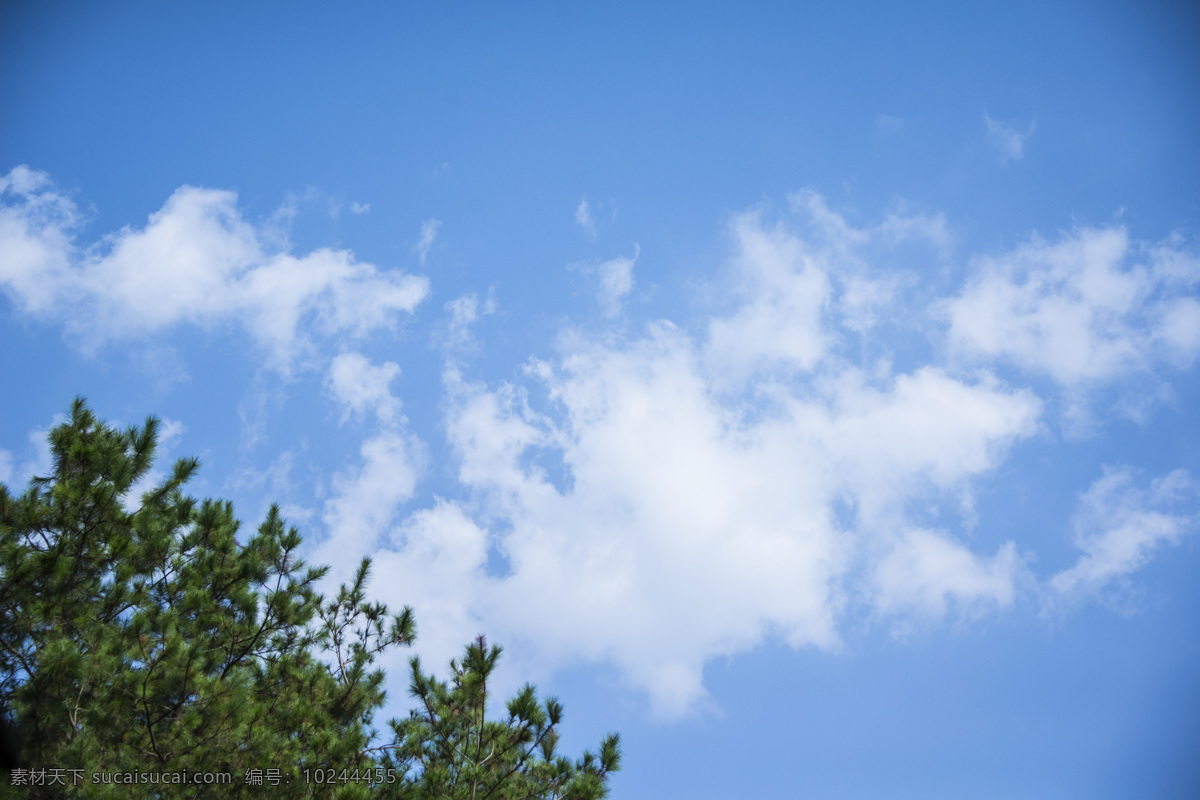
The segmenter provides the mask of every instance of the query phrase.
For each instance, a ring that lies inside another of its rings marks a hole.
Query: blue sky
[[[374,595],[416,609],[421,656],[441,664],[479,631],[505,646],[505,685],[532,679],[566,704],[566,743],[576,751],[619,729],[627,753],[614,798],[1175,798],[1200,790],[1199,423],[1200,221],[1200,15],[1185,3],[821,4],[88,4],[7,3],[0,20],[0,480],[14,487],[46,469],[44,433],[79,393],[112,422],[164,418],[163,460],[196,453],[204,465],[195,493],[232,499],[248,526],[276,501],[309,540],[309,557],[344,577],[364,553],[375,557]],[[390,710],[405,705],[404,653],[391,663]]]

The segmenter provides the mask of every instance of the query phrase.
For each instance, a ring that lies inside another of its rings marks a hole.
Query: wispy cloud
[[[885,114],[879,114],[875,121],[877,129],[884,134],[890,134],[897,133],[903,130],[907,127],[907,123],[905,119],[893,115]]]
[[[441,222],[440,220],[430,218],[421,223],[421,233],[419,241],[413,250],[418,256],[420,263],[424,265],[427,257],[436,239]]]
[[[596,268],[599,281],[598,298],[605,316],[616,316],[620,311],[624,300],[633,288],[634,283],[633,270],[641,248],[635,244],[634,256],[628,258],[620,257],[604,261]]]
[[[996,150],[1002,162],[1021,160],[1024,154],[1025,144],[1032,135],[1035,129],[1035,123],[1031,121],[1026,132],[1022,133],[1004,123],[994,120],[985,111],[984,120],[990,142]]]
[[[1083,552],[1076,564],[1055,574],[1049,582],[1050,588],[1059,595],[1072,598],[1095,593],[1142,567],[1157,549],[1177,542],[1196,526],[1195,509],[1200,498],[1200,487],[1185,470],[1176,470],[1151,482],[1147,489],[1135,485],[1133,472],[1128,468],[1109,468],[1081,497],[1075,519],[1075,544]]]
[[[580,226],[589,238],[594,240],[598,237],[598,232],[596,224],[592,216],[590,205],[586,199],[582,199],[576,209],[574,217],[576,224]]]
[[[440,343],[450,350],[460,350],[471,346],[476,342],[471,330],[480,317],[494,313],[497,307],[493,292],[489,291],[486,301],[481,304],[478,295],[474,293],[466,294],[446,303],[445,310],[449,313],[444,336]]]

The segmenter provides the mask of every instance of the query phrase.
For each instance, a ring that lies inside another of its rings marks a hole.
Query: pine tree
[[[75,400],[69,420],[50,432],[53,474],[35,479],[19,498],[0,485],[0,718],[19,734],[19,765],[0,786],[0,796],[118,798],[474,797],[597,798],[607,794],[607,775],[620,765],[616,737],[607,738],[600,754],[573,763],[552,754],[562,708],[552,699],[541,708],[530,686],[510,702],[508,721],[486,721],[486,683],[500,650],[471,644],[461,666],[452,663],[453,691],[413,666],[413,693],[425,703],[425,716],[393,722],[391,743],[380,744],[373,717],[384,702],[384,672],[372,666],[381,654],[414,641],[415,624],[409,607],[396,614],[365,598],[371,560],[364,558],[352,583],[327,600],[315,589],[328,569],[308,567],[297,555],[303,538],[274,508],[243,545],[231,503],[190,498],[182,489],[200,466],[196,458],[177,460],[171,475],[128,507],[133,487],[151,471],[159,421],[119,431],[98,420],[82,399]],[[150,780],[186,773],[192,782],[165,787]],[[195,783],[205,773],[229,776],[226,783]],[[136,781],[130,785],[104,782],[111,774]],[[462,727],[465,708],[476,726]]]
[[[607,795],[607,775],[620,769],[619,735],[611,733],[603,740],[598,755],[587,751],[576,763],[555,753],[563,711],[556,697],[539,704],[534,686],[527,684],[506,705],[507,717],[501,720],[488,720],[488,682],[502,652],[498,646],[488,647],[482,635],[466,649],[462,662],[452,661],[450,685],[424,673],[418,658],[411,659],[411,693],[421,704],[404,720],[391,721],[396,745],[386,749],[383,763],[413,777],[411,794],[397,793],[401,797],[462,800],[516,800],[520,798],[564,798],[568,800],[596,800]]]

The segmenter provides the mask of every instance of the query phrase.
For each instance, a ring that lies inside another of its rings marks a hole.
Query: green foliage
[[[297,797],[597,798],[606,795],[606,775],[620,764],[616,736],[575,764],[553,754],[561,708],[553,699],[540,707],[530,686],[510,702],[508,722],[485,721],[487,680],[500,653],[478,642],[468,648],[462,667],[452,663],[453,690],[422,674],[415,660],[413,690],[425,712],[393,725],[392,743],[378,746],[373,717],[384,701],[384,672],[372,666],[381,654],[414,641],[415,623],[408,607],[396,615],[365,597],[371,561],[364,559],[352,583],[328,601],[315,591],[327,568],[310,568],[297,555],[302,536],[272,507],[262,525],[241,544],[231,503],[187,497],[181,487],[198,471],[197,459],[179,459],[170,475],[127,509],[129,493],[151,472],[158,420],[122,431],[106,426],[77,398],[69,421],[50,432],[54,474],[36,478],[19,498],[0,485],[0,714],[21,732],[24,769],[81,770],[82,785],[30,785],[32,771],[0,781],[0,797],[180,798]],[[181,773],[228,773],[230,783],[163,786],[145,782],[150,774],[176,776]],[[132,774],[138,783],[123,785],[93,781],[94,774]]]
[[[501,721],[487,719],[488,682],[502,651],[498,646],[488,647],[483,636],[467,647],[462,663],[451,661],[451,685],[424,674],[417,658],[411,660],[412,680],[411,693],[421,704],[404,720],[391,721],[397,744],[385,752],[384,763],[413,778],[414,793],[405,796],[417,798],[452,798],[456,800],[516,800],[520,798],[567,798],[571,800],[594,800],[607,795],[607,775],[620,769],[619,735],[610,733],[603,742],[598,756],[586,751],[576,763],[555,753],[563,706],[553,697],[539,704],[534,687],[528,684],[506,704],[507,718]]]

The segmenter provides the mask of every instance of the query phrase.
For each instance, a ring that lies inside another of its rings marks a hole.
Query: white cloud
[[[68,198],[53,191],[48,175],[19,166],[0,178],[0,265],[0,284],[21,308],[32,315],[45,314],[58,304],[59,297],[72,283],[72,260],[76,255],[69,233],[81,220],[74,203]]]
[[[838,558],[829,526],[801,479],[786,504],[778,491],[808,465],[781,461],[775,471],[756,469],[754,449],[740,444],[705,396],[687,341],[665,329],[628,352],[603,348],[572,353],[560,364],[566,373],[547,376],[548,389],[567,410],[561,428],[527,411],[519,391],[451,383],[457,399],[448,424],[451,439],[462,458],[459,479],[480,492],[487,514],[505,534],[493,533],[513,572],[498,583],[484,612],[506,640],[532,645],[539,657],[558,663],[578,658],[614,660],[667,713],[679,713],[702,696],[701,668],[706,657],[754,644],[769,626],[783,628],[794,644],[835,642],[827,589]],[[541,468],[525,463],[530,454],[548,447],[570,472],[573,486],[558,489]],[[545,609],[535,616],[521,612],[529,605]],[[754,485],[769,474],[769,485]],[[778,450],[763,457],[778,460]]]
[[[620,313],[622,302],[633,288],[633,269],[641,249],[635,244],[635,254],[630,258],[615,258],[601,263],[596,269],[600,283],[598,298],[605,316],[614,316]]]
[[[666,324],[626,347],[579,344],[538,371],[563,417],[550,420],[528,411],[519,390],[450,383],[457,398],[447,428],[461,459],[460,480],[478,492],[497,547],[508,557],[512,573],[496,581],[488,602],[477,610],[507,641],[522,642],[552,664],[577,658],[613,660],[665,715],[680,714],[703,698],[702,667],[707,658],[745,651],[770,634],[796,646],[836,647],[844,581],[853,563],[890,544],[892,527],[914,493],[957,489],[997,463],[1005,446],[1033,431],[1039,405],[1030,395],[1007,390],[990,380],[964,384],[932,369],[900,377],[884,390],[866,387],[854,369],[838,374],[816,398],[784,396],[777,411],[751,424],[715,400],[691,339]],[[967,603],[984,600],[1005,604],[1013,593],[1013,548],[987,563],[947,543],[906,571],[895,567],[880,573],[876,602],[880,610],[942,614],[944,607],[925,598],[955,595]],[[854,531],[840,529],[833,509],[838,498],[849,498],[859,510]],[[535,458],[541,452],[560,460],[570,480],[558,486]],[[520,611],[531,603],[545,610],[534,617]]]
[[[383,536],[373,550],[384,600],[412,603],[437,631],[427,656],[439,662],[481,630],[505,644],[522,670],[546,670],[581,660],[610,662],[666,716],[686,713],[704,702],[703,668],[708,659],[742,653],[771,636],[798,647],[838,648],[843,618],[864,612],[883,619],[938,618],[949,613],[973,614],[1012,603],[1022,560],[1011,542],[993,554],[977,555],[948,531],[928,532],[908,517],[914,499],[969,497],[972,482],[1000,464],[1007,448],[1036,431],[1041,404],[1031,392],[1010,388],[986,372],[964,377],[929,365],[906,373],[867,372],[831,355],[832,347],[852,330],[831,310],[847,269],[864,280],[876,279],[857,260],[864,249],[915,237],[928,242],[938,225],[887,224],[858,231],[812,196],[802,206],[808,236],[793,226],[767,226],[760,215],[742,215],[732,225],[740,306],[689,333],[667,322],[656,322],[632,340],[565,333],[556,359],[530,362],[527,385],[471,383],[448,361],[446,430],[466,496],[401,516],[400,498],[385,502],[376,492],[397,484],[345,478],[326,509],[332,533],[327,553],[350,553]],[[809,368],[802,383],[776,383],[762,364],[790,359]],[[467,295],[447,307],[464,326],[475,318],[477,299]],[[763,330],[795,332],[802,346],[761,341]],[[725,392],[733,374],[750,382],[750,394]],[[546,410],[531,408],[530,388],[550,397]],[[360,515],[349,525],[343,508]]]
[[[875,570],[874,578],[878,604],[883,611],[914,609],[939,617],[947,611],[947,600],[952,598],[967,610],[983,605],[1009,606],[1013,603],[1017,576],[1022,566],[1013,542],[1006,542],[991,559],[982,559],[961,544],[933,531],[917,529],[903,535],[892,550],[879,563]]]
[[[1186,504],[1193,507],[1200,496],[1200,488],[1185,470],[1177,470],[1151,482],[1149,489],[1140,489],[1134,485],[1132,470],[1125,468],[1108,470],[1081,496],[1075,519],[1075,544],[1083,553],[1076,564],[1054,575],[1048,585],[1060,595],[1073,596],[1095,592],[1141,568],[1158,548],[1178,542],[1183,535],[1195,527],[1196,516],[1169,512],[1170,507]]]
[[[708,356],[723,368],[740,367],[743,371],[778,365],[806,370],[812,368],[827,350],[829,334],[825,326],[824,313],[833,291],[824,266],[806,246],[805,242],[782,226],[765,229],[759,212],[736,216],[731,227],[738,249],[735,261],[743,302],[732,316],[712,320],[709,327]]]
[[[412,605],[418,625],[417,649],[428,668],[442,669],[450,659],[461,656],[462,647],[476,636],[489,630],[481,615],[491,598],[493,581],[486,573],[489,542],[488,534],[465,513],[459,505],[438,499],[432,507],[417,511],[391,530],[386,548],[376,554],[374,565],[375,584],[372,592],[385,598],[390,606]]]
[[[344,409],[343,421],[351,415],[361,416],[373,411],[380,427],[361,444],[359,464],[334,475],[333,492],[324,505],[322,517],[329,535],[317,548],[314,562],[332,565],[332,581],[347,580],[363,554],[371,552],[382,534],[393,522],[400,507],[413,496],[426,459],[424,443],[407,431],[407,420],[401,412],[401,401],[391,393],[390,384],[400,372],[400,367],[391,361],[375,367],[364,355],[352,352],[339,355],[332,361],[325,385]]]
[[[420,240],[413,250],[418,256],[420,262],[423,266],[436,238],[439,227],[443,223],[439,220],[431,218],[422,222]]]
[[[582,199],[576,209],[574,217],[575,221],[583,230],[590,239],[596,239],[598,234],[597,225],[592,217],[589,204],[586,199]]]
[[[401,401],[390,393],[390,382],[400,374],[400,368],[396,363],[388,361],[377,367],[373,366],[365,356],[356,352],[347,352],[332,359],[325,385],[343,408],[343,423],[352,416],[360,416],[373,411],[380,422],[389,424],[400,420]]]
[[[467,294],[446,303],[445,308],[450,314],[442,344],[451,349],[461,349],[473,345],[475,341],[471,328],[481,316],[495,313],[497,305],[492,292],[490,290],[488,296],[481,309],[478,295],[474,293]]]
[[[333,494],[325,505],[322,517],[329,535],[316,548],[312,562],[332,565],[332,581],[343,581],[349,578],[362,555],[373,551],[381,535],[393,520],[401,504],[412,497],[424,460],[423,446],[416,438],[395,430],[384,430],[366,439],[360,448],[361,464],[334,475]]]
[[[371,209],[371,203],[360,203],[355,201],[351,203],[351,212],[357,215],[363,215],[369,213]]]
[[[427,279],[358,262],[349,251],[320,249],[303,256],[267,251],[265,243],[280,238],[269,226],[256,227],[241,216],[235,193],[187,186],[179,188],[141,229],[124,228],[91,247],[80,249],[72,239],[79,215],[70,199],[56,193],[45,174],[18,167],[0,182],[4,203],[0,210],[0,284],[26,313],[61,322],[83,349],[95,349],[109,340],[143,336],[185,323],[208,328],[234,321],[246,328],[275,368],[285,371],[312,345],[306,330],[357,335],[392,325],[398,312],[410,312],[428,293]]]
[[[972,277],[961,294],[937,305],[936,312],[950,323],[949,342],[957,352],[990,359],[1004,359],[1031,371],[1046,374],[1065,387],[1084,387],[1151,370],[1161,360],[1182,366],[1191,363],[1200,352],[1200,305],[1192,293],[1200,277],[1200,260],[1188,254],[1177,241],[1154,248],[1134,248],[1123,227],[1099,229],[1082,228],[1051,243],[1037,238],[1011,252],[975,262]]]
[[[985,372],[972,382],[952,377],[936,367],[923,367],[915,372],[896,376],[884,391],[869,384],[862,372],[848,368],[829,383],[822,406],[791,400],[797,434],[820,432],[828,455],[866,522],[884,528],[893,526],[896,513],[915,492],[927,486],[949,491],[971,477],[997,467],[1007,444],[1035,433],[1042,404],[1029,390],[1011,390]]]
[[[1036,125],[1031,122],[1027,132],[1023,134],[1012,128],[993,119],[985,112],[984,119],[989,139],[1002,161],[1017,161],[1023,157],[1025,144],[1034,131]]]
[[[711,365],[736,377],[763,371],[787,374],[814,370],[835,343],[841,326],[863,334],[876,324],[883,311],[894,304],[903,285],[913,282],[902,269],[880,270],[872,267],[871,260],[909,242],[932,248],[940,257],[952,241],[944,217],[890,213],[876,226],[857,229],[815,192],[806,189],[789,196],[792,220],[766,225],[761,209],[733,216],[730,226],[736,249],[732,264],[734,279],[733,294],[739,302],[734,313],[710,319],[705,355]]]

